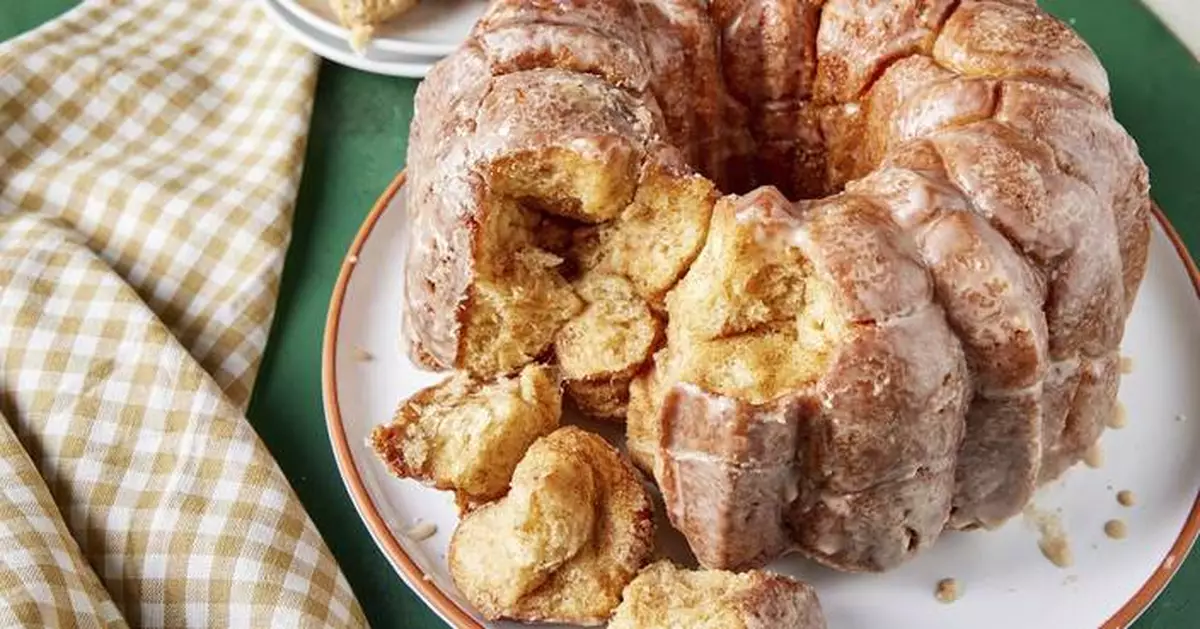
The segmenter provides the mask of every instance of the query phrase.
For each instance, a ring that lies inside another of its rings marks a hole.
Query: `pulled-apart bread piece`
[[[664,296],[682,277],[704,244],[713,207],[719,195],[710,181],[696,174],[682,161],[679,151],[666,145],[658,144],[652,147],[643,167],[635,197],[618,219],[593,228],[576,231],[570,255],[581,269],[624,276],[631,282],[637,294],[654,308],[662,309]]]
[[[590,273],[574,284],[576,291],[587,304],[583,312],[560,329],[555,342],[555,353],[563,373],[566,389],[582,411],[595,417],[620,418],[625,415],[630,380],[650,359],[654,351],[661,345],[663,334],[661,323],[644,301],[635,294],[630,283],[620,276]]]
[[[330,0],[330,6],[338,19],[351,33],[350,44],[355,51],[362,52],[374,33],[376,27],[408,11],[417,5],[418,0]]]
[[[534,441],[558,427],[561,414],[561,389],[553,369],[543,365],[528,365],[516,376],[487,381],[476,380],[466,373],[459,373],[432,387],[420,391],[400,405],[391,423],[378,426],[373,430],[370,440],[373,449],[394,475],[418,480],[443,490],[453,490],[461,507],[488,501],[504,495],[517,464]]]
[[[757,570],[739,574],[716,570],[686,570],[663,560],[647,566],[625,589],[622,602],[608,625],[609,629],[671,629],[685,627],[691,629],[824,629],[826,625],[816,593],[810,586],[790,578]]]
[[[664,344],[662,316],[665,294],[677,283],[698,254],[705,240],[716,192],[711,182],[693,173],[682,162],[678,151],[665,145],[655,145],[645,160],[635,197],[616,220],[574,231],[568,257],[580,275],[571,286],[586,305],[584,311],[561,328],[556,338],[555,352],[566,379],[567,391],[582,411],[597,418],[624,419],[629,398],[629,381],[649,364],[652,354]]]
[[[606,621],[620,600],[621,591],[633,578],[652,552],[653,530],[651,503],[635,469],[600,437],[576,427],[564,427],[535,442],[515,469],[509,494],[466,515],[451,538],[448,560],[453,581],[471,603],[488,619],[508,618],[521,621],[597,625]]]

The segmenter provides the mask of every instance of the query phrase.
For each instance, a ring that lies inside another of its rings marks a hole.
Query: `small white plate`
[[[415,8],[386,24],[379,26],[367,48],[385,52],[440,57],[450,54],[463,42],[487,6],[485,0],[422,0]],[[340,24],[326,0],[277,0],[283,8],[317,30],[345,41],[350,37],[349,31]]]
[[[279,0],[262,0],[261,4],[266,12],[291,36],[318,55],[342,65],[377,74],[414,78],[424,77],[440,57],[434,56],[409,55],[370,49],[361,55],[351,49],[347,39],[319,31],[284,9]]]
[[[1182,562],[1200,529],[1200,372],[1200,273],[1189,267],[1181,245],[1162,218],[1154,225],[1148,271],[1125,335],[1124,353],[1133,357],[1134,371],[1123,378],[1120,396],[1128,411],[1128,428],[1107,431],[1102,441],[1106,460],[1100,470],[1079,466],[1038,493],[1035,502],[1039,510],[1059,513],[1076,561],[1070,569],[1058,569],[1041,556],[1032,525],[1020,517],[995,532],[947,533],[934,548],[896,570],[880,575],[848,575],[822,569],[795,555],[774,562],[769,569],[807,579],[817,589],[832,629],[922,628],[1124,628],[1147,607]],[[401,173],[365,221],[345,261],[332,300],[325,333],[323,382],[328,428],[343,479],[378,545],[407,583],[453,626],[477,626],[482,623],[453,587],[444,556],[457,519],[450,495],[391,477],[363,443],[372,427],[389,419],[398,401],[441,378],[413,367],[400,348],[400,310],[406,223]],[[951,606],[937,602],[932,594],[938,579],[956,577],[965,596]],[[680,541],[659,513],[660,551],[675,555]],[[1105,537],[1103,523],[1116,517],[1128,523],[1129,537],[1119,542]],[[419,521],[437,525],[436,535],[418,542],[404,534]],[[1121,489],[1134,490],[1138,503],[1131,509],[1118,505],[1114,495]],[[360,349],[374,356],[362,361]]]

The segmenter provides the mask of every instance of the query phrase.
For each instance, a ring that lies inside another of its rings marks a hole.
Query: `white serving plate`
[[[422,0],[416,7],[388,23],[378,27],[367,49],[385,52],[440,57],[450,54],[462,43],[487,6],[485,0]],[[316,30],[345,41],[351,35],[338,21],[326,0],[277,0],[284,9]]]
[[[1123,353],[1134,358],[1134,371],[1123,379],[1119,396],[1128,410],[1129,426],[1104,434],[1105,463],[1099,470],[1079,466],[1039,492],[1034,502],[1041,511],[1058,513],[1070,539],[1075,564],[1066,570],[1053,566],[1040,553],[1033,524],[1020,516],[995,532],[947,533],[931,550],[892,572],[878,575],[846,575],[823,569],[795,555],[775,561],[768,568],[805,579],[817,588],[831,629],[1046,628],[1124,628],[1149,605],[1184,559],[1200,528],[1200,305],[1200,275],[1190,263],[1162,216],[1154,225],[1148,272],[1126,331]],[[391,477],[363,443],[373,426],[390,418],[398,401],[441,378],[412,366],[400,347],[400,315],[406,222],[402,172],[369,215],[345,260],[331,303],[324,345],[324,392],[329,431],[343,479],[376,542],[406,582],[451,625],[509,627],[508,623],[483,624],[452,585],[444,555],[457,518],[451,495]],[[960,581],[965,596],[952,605],[938,603],[932,595],[937,581],[950,576]],[[683,545],[659,512],[660,551],[678,557]],[[1126,521],[1130,535],[1121,542],[1106,538],[1102,525],[1114,517]],[[436,534],[420,542],[405,535],[419,521],[436,524]],[[1137,506],[1120,507],[1114,495],[1123,488],[1136,492]],[[374,358],[363,361],[360,350],[367,350]]]
[[[422,78],[441,57],[385,51],[372,47],[362,54],[352,50],[346,38],[318,30],[286,9],[280,0],[261,0],[260,4],[268,15],[288,34],[315,53],[336,63],[371,73],[413,78]]]

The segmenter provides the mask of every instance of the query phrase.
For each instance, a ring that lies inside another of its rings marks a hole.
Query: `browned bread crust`
[[[714,570],[693,571],[680,568],[667,561],[659,561],[643,569],[634,581],[625,588],[622,601],[608,627],[612,629],[668,629],[682,627],[702,627],[706,629],[822,629],[826,626],[816,594],[811,587],[790,578],[762,571],[752,571],[740,574]]]
[[[1079,35],[1028,0],[600,0],[497,0],[463,49],[440,64],[420,88],[410,149],[412,226],[406,273],[406,331],[413,357],[426,366],[493,374],[613,337],[610,311],[633,312],[621,359],[580,361],[568,375],[568,389],[586,411],[626,416],[630,455],[661,484],[671,517],[706,566],[753,566],[795,549],[843,570],[885,570],[932,543],[943,528],[995,527],[1020,511],[1035,489],[1081,459],[1116,408],[1117,348],[1147,262],[1148,174],[1132,139],[1112,117],[1105,71]],[[595,272],[624,278],[642,304],[619,298],[598,309],[579,281]],[[647,332],[645,311],[666,324],[657,342]],[[742,194],[713,206],[717,188]]]
[[[650,499],[633,467],[599,436],[575,427],[564,427],[535,442],[517,467],[509,496],[467,514],[452,536],[448,558],[453,581],[472,604],[488,619],[508,618],[528,622],[555,622],[584,625],[602,625],[619,603],[622,589],[632,580],[652,552],[653,526]]]

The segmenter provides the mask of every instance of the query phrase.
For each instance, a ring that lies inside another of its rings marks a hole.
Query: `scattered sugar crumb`
[[[1119,429],[1124,428],[1127,424],[1127,411],[1123,403],[1118,401],[1114,411],[1107,422],[1107,427],[1114,429]]]
[[[1118,540],[1123,539],[1127,536],[1128,532],[1126,524],[1122,520],[1114,519],[1106,522],[1104,526],[1105,534],[1110,538]]]
[[[357,362],[367,362],[371,361],[375,358],[372,353],[364,348],[356,345],[352,349],[352,357]]]
[[[961,594],[958,582],[952,578],[945,578],[938,581],[935,592],[935,596],[938,601],[947,604],[957,601],[961,596]]]
[[[1103,466],[1104,462],[1104,452],[1099,442],[1092,444],[1085,453],[1083,459],[1086,465],[1091,468],[1097,469]]]
[[[1119,504],[1125,507],[1130,507],[1136,504],[1136,498],[1134,492],[1130,490],[1122,490],[1117,493],[1116,499]]]
[[[1075,26],[1077,22],[1077,18],[1072,17],[1068,19],[1068,23],[1072,26]]]
[[[419,522],[407,530],[406,535],[415,541],[423,541],[435,535],[437,531],[437,526],[430,522]]]
[[[1164,569],[1171,570],[1174,566],[1177,558],[1173,555],[1168,555],[1164,561],[1162,565]]]
[[[423,579],[427,582],[433,582],[433,576],[427,573],[423,575]]]
[[[369,449],[373,447],[373,442],[370,434],[369,434],[363,438],[363,445]]]
[[[1038,510],[1033,504],[1025,508],[1025,515],[1036,527],[1039,533],[1038,546],[1044,556],[1052,563],[1058,567],[1065,568],[1073,565],[1073,554],[1071,550],[1069,541],[1057,514]]]
[[[1121,373],[1126,375],[1132,373],[1134,368],[1134,361],[1132,357],[1124,355],[1120,357],[1120,369]]]
[[[358,260],[358,256],[355,254],[350,254],[346,259],[346,261],[350,264],[356,264]]]

